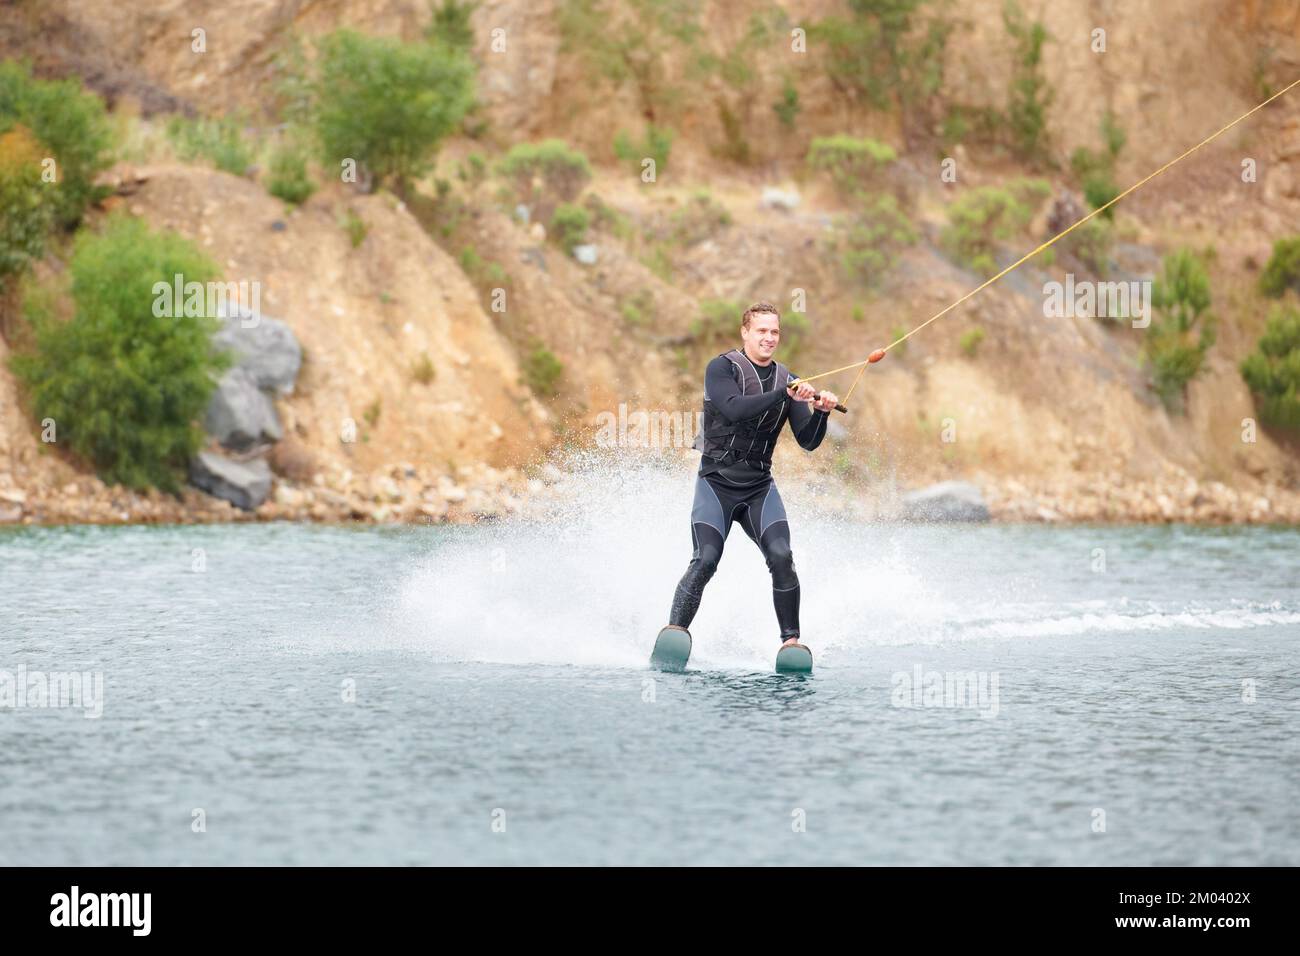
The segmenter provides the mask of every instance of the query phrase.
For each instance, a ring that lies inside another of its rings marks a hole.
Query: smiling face
[[[755,364],[766,365],[770,363],[780,341],[780,320],[778,314],[767,312],[750,312],[748,326],[742,325],[741,332],[745,353]]]

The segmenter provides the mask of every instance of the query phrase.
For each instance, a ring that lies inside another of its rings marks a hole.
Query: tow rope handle
[[[875,363],[883,359],[886,353],[887,349],[878,349],[871,354],[866,363],[862,363],[864,370],[866,364],[870,364]],[[801,380],[796,378],[793,378],[788,381],[787,388],[791,389],[797,386]],[[844,403],[839,403],[835,406],[835,410],[846,414],[848,410]],[[817,392],[816,398],[820,398],[821,393]],[[854,388],[857,383],[855,379]],[[861,370],[858,375],[861,376]],[[854,390],[851,388],[850,393]]]
[[[799,383],[799,379],[790,379],[787,385],[787,389],[794,389]],[[835,410],[846,414],[848,410],[844,404],[839,403],[835,406]],[[817,392],[813,400],[820,400],[822,392]]]

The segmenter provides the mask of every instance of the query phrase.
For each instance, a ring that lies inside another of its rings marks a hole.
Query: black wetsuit
[[[799,635],[799,583],[794,566],[784,505],[770,472],[770,448],[765,456],[743,457],[729,464],[703,454],[697,479],[691,521],[693,556],[676,590],[668,623],[688,629],[697,611],[704,588],[716,570],[732,524],[738,516],[746,535],[760,547],[772,576],[773,600],[782,641]],[[772,392],[777,365],[755,366],[764,394],[744,396],[732,362],[721,355],[710,362],[706,370],[705,392],[718,412],[729,422],[759,418],[769,413],[779,414],[785,402],[790,426],[800,446],[809,451],[816,449],[824,438],[828,414],[813,409],[807,402],[796,402],[784,391]]]

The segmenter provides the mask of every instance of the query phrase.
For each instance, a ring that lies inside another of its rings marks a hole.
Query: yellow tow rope
[[[1144,178],[1037,247],[1032,251],[947,306],[886,347],[877,350],[865,360],[817,374],[790,381],[789,387],[823,378],[858,367],[858,376],[838,407],[839,411],[847,411],[844,404],[851,396],[868,364],[878,362],[890,350],[1039,253],[1043,251],[1081,225],[1090,220],[1262,108],[1300,84],[1300,78],[1268,98]]]

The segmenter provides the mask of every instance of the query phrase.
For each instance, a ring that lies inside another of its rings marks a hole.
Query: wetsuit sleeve
[[[821,443],[825,434],[830,413],[813,409],[809,403],[792,401],[789,412],[790,427],[799,445],[807,451],[815,450]]]
[[[789,397],[784,390],[767,392],[760,395],[744,396],[740,386],[733,376],[731,362],[719,355],[707,365],[705,380],[705,393],[718,411],[728,422],[732,423],[760,416],[765,412],[777,407]]]

